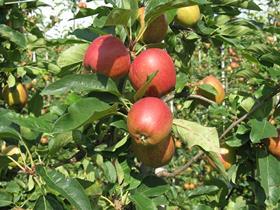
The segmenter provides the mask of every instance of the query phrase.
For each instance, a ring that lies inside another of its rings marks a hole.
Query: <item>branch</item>
[[[163,171],[158,173],[157,176],[162,177],[172,177],[176,176],[180,174],[193,164],[195,162],[199,159],[201,158],[201,157],[204,153],[203,151],[199,151],[196,155],[191,158],[186,164],[181,167],[180,167],[177,169],[176,169],[172,172]]]
[[[187,97],[185,98],[188,100],[195,99],[199,99],[206,102],[210,104],[215,104],[217,103],[207,98],[200,95],[194,95],[196,94],[184,96],[183,94],[182,97],[179,93],[178,95],[174,94],[176,95],[171,95],[166,97],[164,100],[166,103],[169,102],[175,98]]]
[[[217,103],[207,98],[200,95],[189,95],[188,99],[199,99],[206,102],[210,104],[215,104]]]
[[[274,91],[273,91],[269,94],[261,99],[257,100],[255,104],[251,110],[236,121],[231,124],[223,133],[220,137],[220,139],[222,139],[235,127],[243,121],[249,116],[252,114],[258,109],[266,103],[268,99],[269,99],[276,95],[280,90],[280,84],[278,87],[277,85]]]
[[[276,86],[275,90],[266,96],[260,99],[256,102],[256,104],[251,110],[236,121],[231,124],[221,135],[219,139],[221,140],[222,139],[236,126],[244,120],[262,106],[266,103],[266,101],[274,96],[279,92],[280,92],[280,85],[278,86]],[[195,162],[201,158],[204,153],[202,150],[201,150],[184,165],[183,166],[179,168],[174,170],[173,172],[169,172],[165,171],[158,173],[157,176],[164,177],[173,177],[178,175],[182,173],[183,172]]]

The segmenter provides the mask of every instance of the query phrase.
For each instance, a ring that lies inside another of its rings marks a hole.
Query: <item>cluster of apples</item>
[[[176,83],[176,70],[172,59],[166,50],[155,48],[150,48],[143,51],[134,58],[133,62],[131,62],[130,52],[119,38],[109,35],[104,35],[95,39],[88,48],[85,54],[83,63],[86,68],[94,72],[102,74],[115,79],[128,75],[130,82],[136,91],[140,89],[145,83],[149,75],[155,72],[158,72],[149,85],[145,93],[145,97],[137,101],[130,109],[127,120],[128,130],[132,137],[132,149],[137,158],[143,163],[148,166],[155,167],[163,166],[171,160],[175,150],[175,147],[171,132],[173,117],[169,108],[165,102],[159,98],[174,90]],[[138,11],[140,27],[140,31],[145,28],[141,38],[144,43],[160,43],[164,38],[168,29],[168,22],[164,14],[158,17],[147,26],[145,24],[145,8],[141,7]],[[177,11],[176,21],[185,26],[191,27],[199,20],[200,16],[199,7],[196,5],[187,7],[179,8]]]

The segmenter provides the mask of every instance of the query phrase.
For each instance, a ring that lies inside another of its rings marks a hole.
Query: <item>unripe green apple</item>
[[[176,21],[180,23],[182,25],[187,27],[191,27],[193,26],[199,21],[200,17],[200,10],[198,5],[191,5],[193,6],[182,7],[177,9],[176,16]]]

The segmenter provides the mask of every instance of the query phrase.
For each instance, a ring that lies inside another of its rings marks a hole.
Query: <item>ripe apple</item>
[[[181,148],[182,146],[182,141],[179,139],[175,139],[175,147],[177,148]]]
[[[200,81],[200,84],[205,84],[210,85],[215,88],[216,92],[217,92],[216,96],[214,96],[201,89],[198,89],[197,92],[198,94],[203,96],[209,99],[214,101],[218,104],[221,104],[223,101],[225,97],[225,92],[222,84],[217,78],[212,75],[206,77]]]
[[[129,78],[131,83],[133,87],[137,90],[143,86],[146,81],[148,76],[154,72],[158,71],[157,75],[153,79],[145,94],[146,96],[150,96],[161,97],[169,92],[174,89],[176,82],[176,73],[174,65],[172,59],[166,51],[161,49],[155,48],[151,48],[144,51],[137,56],[131,65],[129,73]]]
[[[236,51],[232,48],[228,48],[228,52],[230,56],[236,56],[237,55]]]
[[[135,155],[144,165],[149,166],[155,168],[163,166],[169,163],[171,160],[175,151],[175,147],[173,139],[171,136],[166,137],[162,142],[157,145],[151,146],[147,146],[136,144],[133,140],[132,145],[132,149]]]
[[[18,83],[15,87],[9,88],[8,85],[5,86],[2,92],[4,100],[8,105],[10,107],[16,106],[21,107],[21,108],[25,106],[28,100],[28,94],[26,89],[22,83]]]
[[[133,138],[133,139],[136,144],[140,144],[148,146],[158,144],[166,138],[170,134],[172,125],[173,117],[171,112],[169,108],[161,99],[153,97],[148,97],[141,99],[134,104],[128,113],[127,122],[129,132]]]
[[[157,43],[161,42],[164,38],[167,32],[168,28],[168,23],[165,14],[162,14],[152,21],[147,27],[142,37],[143,42],[147,44],[153,43]],[[144,7],[140,7],[138,11],[139,16],[140,24],[141,29],[145,27],[145,19],[144,21],[145,15],[145,9]]]
[[[238,68],[240,66],[239,63],[235,62],[237,61],[232,61],[230,64],[231,68],[234,69]]]
[[[82,1],[81,0],[78,4],[78,6],[80,9],[85,8],[87,8],[87,3]]]
[[[88,68],[93,70],[91,71],[103,74],[109,77],[116,78],[122,77],[128,73],[130,65],[130,56],[128,51],[122,41],[115,37],[111,35],[104,35],[97,38],[91,43],[86,52],[84,58],[84,67]]]
[[[40,142],[43,146],[44,145],[48,144],[49,140],[48,136],[44,135],[42,137],[41,135]]]
[[[191,5],[193,6],[182,7],[177,9],[176,15],[176,19],[174,19],[182,25],[187,27],[191,27],[193,26],[199,21],[200,17],[200,10],[198,5]]]
[[[280,157],[280,129],[278,129],[278,136],[276,137],[270,137],[268,140],[268,151],[272,154],[278,158]]]
[[[225,70],[228,72],[231,72],[233,70],[231,66],[229,66],[231,65],[227,66]]]
[[[185,184],[184,182],[183,188],[186,190],[192,190],[196,188],[198,186],[194,183],[192,183],[186,182]]]

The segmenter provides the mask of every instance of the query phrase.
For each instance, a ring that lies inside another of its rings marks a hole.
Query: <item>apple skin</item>
[[[117,38],[111,35],[104,35],[97,38],[91,43],[86,52],[84,56],[84,61],[83,63],[86,68],[92,69],[93,72],[101,73],[102,74],[115,79],[124,76],[128,73],[130,66],[130,57],[129,52],[123,43]]]
[[[175,151],[175,147],[173,139],[170,135],[166,139],[159,144],[154,146],[149,147],[137,144],[135,144],[134,140],[132,143],[132,149],[135,155],[144,165],[149,166],[155,168],[163,166],[168,164],[171,160],[173,156]]]
[[[172,126],[173,118],[172,114],[169,108],[161,99],[153,97],[147,97],[142,99],[141,99],[134,104],[128,113],[127,122],[128,130],[132,137],[135,143],[138,144],[148,146],[159,144],[162,141],[170,134]]]
[[[143,42],[147,44],[153,43],[157,43],[161,42],[164,38],[167,32],[168,28],[168,24],[167,19],[165,14],[162,14],[152,21],[147,27],[142,37]],[[139,16],[140,24],[141,29],[145,27],[145,19],[144,21],[145,15],[145,9],[144,7],[140,7],[138,11]]]
[[[201,95],[214,101],[218,104],[221,104],[223,101],[225,97],[225,92],[222,84],[217,78],[212,75],[209,75],[200,81],[200,84],[205,84],[210,85],[216,89],[217,94],[214,99],[214,96],[210,95],[204,91],[200,89],[197,90],[197,94]]]
[[[200,18],[200,10],[198,5],[191,5],[193,6],[182,7],[177,9],[176,16],[175,20],[182,25],[187,27],[191,27],[195,25],[199,20]]]
[[[268,151],[272,154],[278,158],[280,158],[280,129],[278,129],[278,136],[276,137],[272,137],[268,138]]]
[[[144,51],[137,56],[131,65],[129,73],[129,79],[131,83],[135,90],[137,90],[143,86],[146,81],[148,76],[154,72],[158,71],[157,75],[153,79],[145,94],[147,96],[160,97],[168,93],[174,89],[176,84],[176,71],[172,59],[166,51],[161,49],[155,48],[151,48]]]
[[[27,91],[25,87],[22,83],[18,83],[15,87],[9,88],[8,85],[5,86],[2,92],[4,100],[8,105],[10,107],[16,106],[21,107],[21,108],[25,106],[28,100],[28,95]]]

